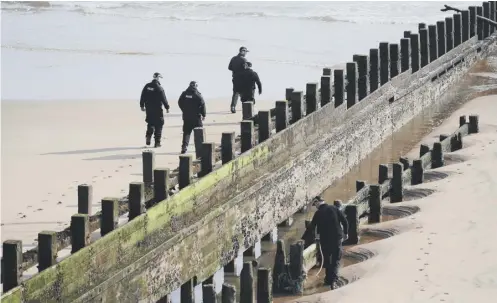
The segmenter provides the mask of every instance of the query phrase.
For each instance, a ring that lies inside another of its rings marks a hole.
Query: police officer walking
[[[258,75],[255,71],[251,69],[253,63],[247,62],[244,65],[244,70],[238,73],[235,78],[235,85],[237,89],[241,96],[241,101],[244,102],[251,101],[255,103],[255,89],[257,84],[259,96],[262,92],[262,84]]]
[[[183,137],[181,151],[182,154],[186,153],[189,144],[191,133],[194,128],[203,126],[202,122],[206,116],[206,109],[204,100],[201,94],[197,88],[197,84],[195,81],[191,81],[188,88],[182,93],[178,101],[178,104],[182,112],[183,124]]]
[[[145,121],[147,122],[146,139],[146,144],[147,146],[151,144],[151,138],[154,133],[155,145],[156,148],[161,146],[161,141],[162,131],[164,123],[164,119],[162,106],[166,107],[166,112],[169,113],[170,106],[169,105],[164,91],[158,79],[163,76],[157,72],[153,74],[153,80],[145,85],[141,93],[140,104],[141,110],[146,112],[146,117]]]
[[[228,68],[232,73],[233,92],[231,106],[231,111],[232,113],[236,113],[236,107],[239,96],[239,93],[236,88],[235,82],[235,78],[238,73],[244,70],[244,65],[247,61],[245,57],[248,50],[247,48],[243,46],[239,48],[239,53],[230,60]]]
[[[320,236],[320,246],[323,256],[323,260],[322,260],[326,275],[324,281],[326,285],[330,285],[332,290],[336,288],[336,283],[338,280],[338,269],[342,254],[342,242],[348,239],[348,223],[344,215],[336,206],[327,204],[320,196],[316,196],[313,200],[312,203],[317,209],[307,229],[312,231],[317,227],[317,231]],[[340,225],[340,223],[343,227],[343,232]]]

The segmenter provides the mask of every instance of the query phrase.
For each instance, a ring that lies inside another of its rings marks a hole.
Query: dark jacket
[[[184,121],[198,121],[202,115],[205,119],[206,113],[205,102],[200,92],[196,89],[192,87],[188,87],[181,95],[178,101],[178,104],[183,114],[182,116]]]
[[[140,106],[141,108],[145,107],[146,111],[146,121],[149,122],[155,119],[163,119],[163,112],[162,105],[169,110],[170,108],[164,90],[161,85],[159,81],[155,79],[145,85],[142,91],[140,101]]]
[[[343,238],[343,234],[348,234],[348,224],[347,220],[342,212],[336,207],[325,203],[319,206],[318,210],[316,211],[308,228],[312,230],[317,226],[317,231],[320,236],[320,241],[321,245],[326,246],[332,245],[338,241]],[[339,225],[343,225],[343,231],[341,226]]]
[[[230,60],[228,68],[232,73],[233,77],[237,73],[244,70],[244,64],[248,61],[246,60],[247,59],[239,54],[235,56]]]
[[[262,84],[258,75],[256,72],[249,68],[237,73],[234,77],[234,79],[235,91],[239,93],[247,93],[253,91],[257,85],[259,91],[262,91]]]

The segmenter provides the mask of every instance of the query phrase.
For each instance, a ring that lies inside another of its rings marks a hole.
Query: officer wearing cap
[[[237,91],[235,84],[235,78],[238,73],[244,71],[245,67],[245,64],[247,61],[245,57],[247,52],[249,52],[247,48],[243,46],[239,48],[239,53],[231,59],[228,68],[232,73],[233,92],[231,106],[231,112],[234,113],[236,112],[236,107],[239,96],[240,91]]]
[[[147,122],[146,139],[146,144],[147,146],[151,144],[151,138],[154,134],[155,143],[155,147],[161,147],[161,138],[164,120],[162,105],[166,108],[166,112],[169,113],[170,106],[169,105],[164,91],[158,79],[163,76],[157,72],[153,74],[153,80],[145,85],[141,93],[140,104],[141,110],[146,112],[146,117],[145,121]]]
[[[181,151],[182,154],[186,153],[189,143],[191,134],[194,128],[203,126],[202,122],[206,116],[206,109],[204,100],[201,94],[198,90],[196,81],[191,81],[188,87],[181,95],[178,101],[178,104],[182,112],[183,124],[183,137]]]
[[[313,200],[312,203],[317,209],[307,229],[313,231],[317,226],[317,233],[319,234],[321,250],[323,254],[323,267],[325,267],[325,284],[331,286],[331,289],[335,289],[338,278],[338,269],[342,254],[342,241],[345,241],[348,237],[348,223],[343,213],[335,206],[327,204],[320,196],[316,196]],[[343,231],[341,226],[343,226]]]

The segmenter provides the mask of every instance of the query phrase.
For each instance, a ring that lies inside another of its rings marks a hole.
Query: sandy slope
[[[464,148],[454,153],[465,157],[467,161],[449,165],[436,170],[450,174],[448,178],[420,185],[416,187],[435,189],[435,193],[425,198],[399,204],[416,205],[422,208],[420,212],[412,216],[382,224],[410,230],[394,237],[365,245],[363,246],[376,252],[377,256],[365,262],[345,268],[340,272],[347,278],[358,276],[359,280],[337,290],[301,298],[291,302],[396,302],[495,302],[497,295],[497,219],[497,176],[495,172],[497,166],[497,95],[476,98],[456,112],[441,126],[425,138],[422,142],[431,144],[438,139],[438,134],[451,133],[457,128],[459,115],[479,114],[480,118],[480,133],[463,138]],[[411,160],[418,157],[418,147],[409,154]]]
[[[145,146],[145,129],[144,114],[140,110],[137,101],[103,101],[34,102],[2,102],[2,150],[1,235],[2,241],[9,239],[19,239],[23,241],[25,250],[37,244],[34,241],[41,230],[60,230],[69,224],[70,216],[77,212],[77,185],[84,183],[92,184],[94,188],[93,212],[100,210],[100,200],[107,195],[121,197],[127,194],[128,183],[142,180],[141,153]],[[180,110],[177,105],[177,100],[171,100],[172,104],[171,114],[167,114],[163,135],[162,148],[156,150],[156,165],[173,169],[177,167],[182,135]],[[238,111],[235,115],[229,112],[229,100],[206,100],[208,113],[205,121],[207,140],[220,144],[222,131],[234,131],[239,134],[241,115],[241,104],[238,105]],[[274,108],[274,102],[258,101],[256,110]],[[193,135],[189,152],[194,153]]]

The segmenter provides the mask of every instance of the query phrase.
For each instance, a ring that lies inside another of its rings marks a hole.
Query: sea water
[[[247,56],[263,82],[263,95],[258,99],[275,101],[282,98],[287,87],[304,90],[307,82],[318,82],[323,68],[338,66],[352,60],[353,54],[369,54],[369,49],[377,47],[380,41],[399,43],[405,30],[417,31],[418,23],[432,24],[454,13],[440,11],[445,3],[464,9],[477,2],[294,2],[53,2],[1,2],[1,100],[36,100],[115,99],[138,100],[143,85],[150,80],[155,71],[161,72],[164,77],[162,83],[169,97],[178,97],[191,80],[198,81],[199,89],[206,99],[231,98],[231,72],[227,69],[230,58],[237,53],[240,46],[246,46],[250,51]]]

